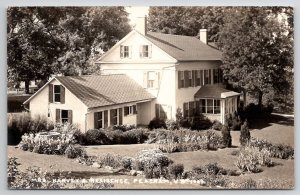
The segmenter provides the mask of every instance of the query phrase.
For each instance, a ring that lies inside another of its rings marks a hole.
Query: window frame
[[[155,88],[154,84],[156,79],[156,72],[154,71],[148,71],[147,74],[147,88]],[[150,75],[151,73],[155,74],[152,76],[155,78],[151,79],[150,80]]]
[[[59,85],[53,85],[53,102],[56,103],[61,103],[61,86]],[[56,101],[56,95],[60,95],[57,97],[59,97],[59,101]],[[59,90],[58,94],[55,90],[56,86]]]
[[[136,115],[136,111],[135,111],[134,107],[136,107],[136,105],[132,105],[128,106],[125,106],[124,109],[124,117],[129,116],[131,116]],[[128,109],[128,114],[126,114],[125,109]]]
[[[104,111],[99,111],[97,116],[98,116],[97,120],[98,126],[100,129],[104,127]]]
[[[121,50],[120,54],[120,58],[130,58],[130,50],[129,52],[130,48],[129,45],[120,45],[120,50]]]
[[[143,58],[149,58],[149,50],[150,46],[148,45],[141,45],[140,57]]]
[[[66,122],[69,122],[69,116],[68,111],[70,110],[65,110],[61,109],[60,112],[60,120],[62,124]],[[63,119],[63,111],[66,112],[66,118],[64,117]],[[67,120],[65,122],[62,120]]]

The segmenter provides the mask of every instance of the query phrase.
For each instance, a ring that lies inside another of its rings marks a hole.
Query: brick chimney
[[[208,40],[207,35],[207,29],[200,29],[199,33],[200,37],[200,41],[201,41],[206,44],[208,43],[207,38]]]
[[[136,21],[135,30],[144,35],[148,34],[147,33],[147,17],[145,16],[140,16],[136,18]]]

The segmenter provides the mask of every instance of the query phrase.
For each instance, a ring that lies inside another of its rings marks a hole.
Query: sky
[[[148,15],[148,11],[149,9],[148,5],[146,8],[146,6],[140,7],[128,6],[130,7],[125,7],[126,10],[129,14],[130,25],[134,26],[135,22],[136,17]]]

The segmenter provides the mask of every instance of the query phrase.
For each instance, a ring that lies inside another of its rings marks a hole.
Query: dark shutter
[[[159,104],[155,104],[155,117],[158,118],[159,118],[159,109],[160,105]]]
[[[209,71],[209,80],[208,84],[211,84],[211,72],[212,72],[210,68]]]
[[[201,114],[200,109],[200,102],[198,101],[195,102],[196,106],[195,111],[196,112],[196,116],[199,116],[200,112]]]
[[[56,109],[56,123],[60,123],[61,121],[61,114],[60,116],[61,113],[60,109]]]
[[[119,108],[119,125],[122,125],[123,123],[123,109],[121,108]]]
[[[99,126],[98,122],[99,116],[98,117],[99,113],[100,112],[94,112],[94,128],[97,129],[99,128]]]
[[[192,70],[192,85],[193,87],[197,86],[196,83],[196,79],[197,81],[196,75],[197,71],[196,70]]]
[[[60,94],[61,92],[60,97],[60,103],[64,104],[65,102],[65,89],[61,84],[60,87]]]
[[[53,84],[49,84],[49,103],[53,103]]]
[[[129,107],[127,106],[125,107],[124,108],[124,116],[130,115],[129,114]]]
[[[200,86],[203,86],[203,70],[200,70]]]
[[[183,87],[182,85],[181,87],[181,79],[182,71],[178,71],[178,87],[179,89]]]
[[[105,110],[104,113],[104,128],[107,128],[108,126],[108,110]]]
[[[220,83],[224,82],[223,81],[223,73],[221,69],[219,69],[219,73]]]
[[[184,85],[185,89],[187,87],[189,87],[189,71],[184,71]]]
[[[68,110],[68,121],[71,125],[72,123],[73,120],[72,119],[73,117],[72,110]]]
[[[133,114],[137,114],[137,109],[136,105],[133,105]]]
[[[114,114],[114,110],[116,109],[110,109],[110,125],[111,127],[114,123],[114,118],[113,120]]]
[[[183,117],[185,120],[188,116],[188,110],[187,112],[188,108],[188,104],[186,103],[184,103],[183,106]]]

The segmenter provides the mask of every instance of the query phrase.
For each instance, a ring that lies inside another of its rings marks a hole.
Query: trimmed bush
[[[202,114],[200,114],[195,116],[194,116],[191,122],[191,129],[194,130],[206,130],[211,128],[213,124],[212,123],[209,119]]]
[[[132,170],[134,169],[134,165],[135,159],[131,157],[125,157],[127,156],[123,157],[121,160],[121,163],[124,169],[128,170]]]
[[[213,122],[212,129],[216,130],[221,131],[223,126],[221,122],[217,120],[214,120]]]
[[[251,137],[249,129],[247,119],[243,124],[241,128],[240,137],[240,143],[243,147],[244,146],[249,142]]]
[[[107,153],[107,154],[100,156],[97,161],[100,165],[101,167],[108,166],[113,168],[117,168],[122,167],[122,157],[119,155],[118,155]]]
[[[233,113],[235,114],[229,114],[229,116],[225,118],[227,126],[233,131],[237,131],[241,130],[241,124],[242,122],[240,118],[237,113]]]
[[[106,145],[111,143],[110,141],[103,130],[95,129],[92,129],[88,130],[85,134],[85,141],[87,145]]]
[[[134,129],[137,127],[134,125],[130,125],[124,124],[126,125],[115,125],[113,126],[113,130],[120,130],[124,132],[130,130]]]
[[[181,179],[183,175],[184,169],[184,165],[182,164],[171,164],[170,166],[169,164],[168,170],[171,180],[172,178],[175,179]]]
[[[166,120],[166,126],[168,130],[178,130],[180,127],[179,123],[174,120],[170,119],[171,120]]]
[[[164,120],[157,118],[152,119],[149,123],[148,128],[152,130],[153,129],[157,129],[162,128],[167,129],[167,128],[166,124]]]
[[[86,153],[84,149],[82,147],[74,145],[69,145],[66,149],[64,153],[67,158],[71,158],[72,159],[85,155]]]
[[[231,147],[232,145],[232,140],[231,136],[230,131],[227,125],[224,125],[222,128],[222,135],[223,143],[225,147]]]

